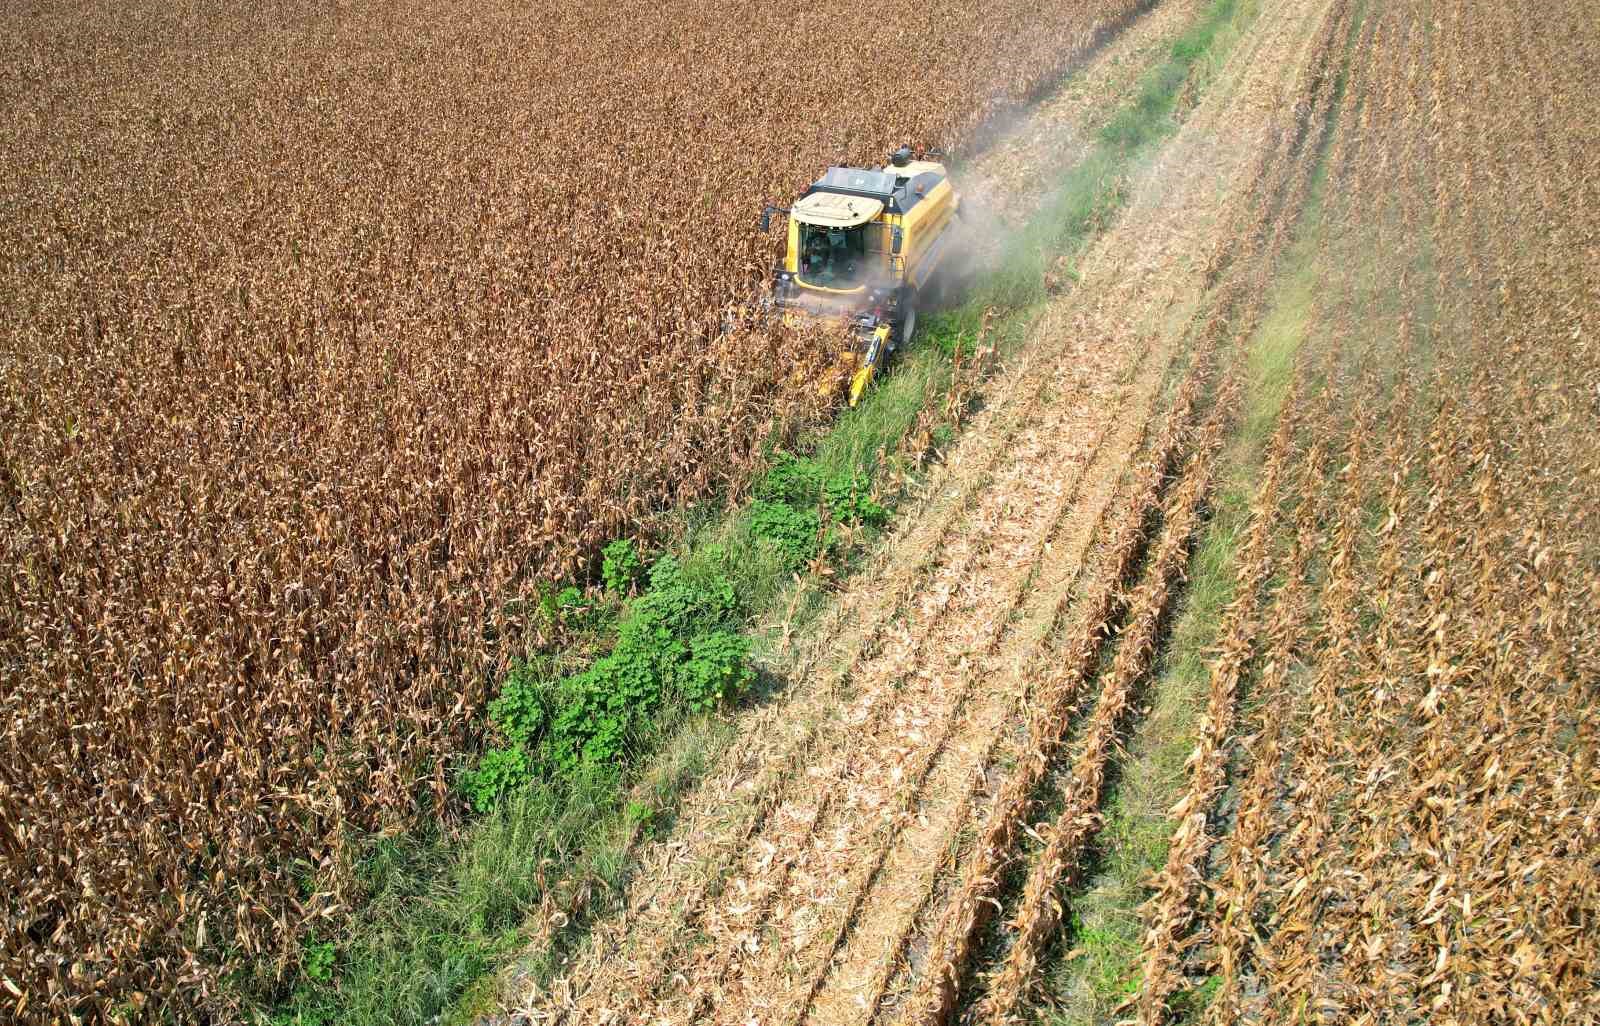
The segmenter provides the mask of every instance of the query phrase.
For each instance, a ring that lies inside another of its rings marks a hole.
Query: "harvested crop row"
[[[930,811],[925,795],[909,796],[899,807],[900,819],[891,843],[898,865],[885,865],[892,848],[888,842],[852,874],[851,898],[825,946],[826,954],[815,962],[808,981],[799,986],[782,1023],[839,1026],[870,1021],[902,959],[907,939],[925,912],[940,877],[955,854],[958,836],[969,826],[974,810],[985,810],[990,799],[980,783],[996,764],[996,753],[1017,748],[1006,727],[1019,711],[1020,688],[1008,686],[1008,678],[1028,679],[1014,669],[1032,661],[1020,650],[1036,645],[1035,636],[1049,634],[1068,605],[1071,586],[1054,589],[1061,598],[1047,614],[1006,631],[1010,644],[966,670],[967,687],[994,688],[1009,696],[1007,702],[991,704],[981,722],[967,734],[986,738],[975,758],[947,760],[941,791],[959,793],[953,808],[932,807],[941,822],[925,823]],[[1073,562],[1080,574],[1090,529],[1081,548],[1059,532],[1048,545],[1051,562]],[[863,965],[875,965],[864,988],[850,985]],[[1107,502],[1094,513],[1094,524],[1101,523],[1111,507]],[[948,857],[929,857],[934,852],[945,852]],[[907,876],[912,897],[906,899]]]
[[[927,910],[959,849],[957,839],[976,810],[985,814],[995,797],[984,782],[996,766],[996,753],[1011,759],[1025,740],[1006,725],[1019,719],[1018,709],[1030,703],[1031,683],[1046,675],[1052,659],[1047,639],[1069,630],[1063,619],[1075,615],[1078,584],[1093,571],[1091,555],[1116,502],[1117,484],[1127,455],[1142,451],[1153,423],[1152,413],[1175,347],[1161,339],[1124,338],[1136,354],[1130,381],[1122,374],[1117,390],[1125,394],[1075,501],[1046,547],[1046,555],[1030,582],[1028,599],[1014,613],[1006,644],[989,659],[966,668],[982,688],[1016,694],[1016,700],[1004,710],[1005,721],[991,721],[984,729],[990,736],[982,757],[943,768],[961,796],[953,813],[923,801],[895,841],[895,862],[886,866],[860,916],[851,920],[833,959],[818,966],[803,1021],[833,1026],[874,1021],[892,981],[909,969],[914,935],[927,926]],[[1051,310],[1038,329],[1057,338],[1071,305]],[[935,828],[923,822],[929,816],[945,820]],[[945,858],[929,859],[929,851],[944,851]],[[1073,348],[1085,342],[1063,342]]]
[[[941,563],[944,545],[994,479],[1018,433],[1036,422],[1038,409],[1051,375],[1060,371],[1059,355],[1049,341],[1037,335],[1021,351],[1014,366],[999,378],[997,390],[987,395],[984,408],[965,436],[964,444],[954,451],[945,473],[935,477],[920,500],[896,519],[897,529],[885,542],[880,559],[866,572],[890,584],[832,607],[798,656],[793,657],[791,675],[800,681],[814,678],[822,662],[836,662],[838,667],[827,676],[829,689],[848,677],[875,648],[889,624],[907,613],[906,604]],[[986,353],[992,311],[985,313],[982,331],[974,343],[975,353]]]
[[[1098,828],[1105,772],[1113,748],[1122,734],[1138,683],[1146,676],[1157,647],[1158,636],[1210,493],[1216,458],[1239,401],[1239,381],[1231,372],[1220,388],[1216,403],[1195,439],[1177,484],[1162,502],[1160,534],[1138,586],[1127,600],[1126,622],[1117,634],[1117,651],[1097,699],[1080,754],[1072,766],[1071,780],[1062,810],[1047,832],[1048,840],[1030,870],[1017,912],[1005,925],[1013,935],[1004,964],[990,977],[988,993],[973,1009],[976,1022],[1006,1023],[1034,980],[1041,947],[1060,925],[1062,910],[1055,893],[1064,879],[1069,879]]]
[[[1150,460],[1141,466],[1127,506],[1115,527],[1111,554],[1085,600],[1086,613],[1073,637],[1063,647],[1064,654],[1054,673],[1040,686],[1029,723],[1025,757],[1006,782],[991,809],[988,824],[969,862],[961,891],[945,911],[927,967],[916,990],[904,1007],[898,1021],[909,1024],[943,1022],[954,1009],[972,946],[992,906],[990,902],[999,881],[999,866],[1009,860],[1019,823],[1031,804],[1033,793],[1063,741],[1068,711],[1092,670],[1101,646],[1103,630],[1122,606],[1121,586],[1144,548],[1144,520],[1156,504],[1168,471],[1175,461],[1188,430],[1188,422],[1206,378],[1206,354],[1198,354],[1152,448]]]

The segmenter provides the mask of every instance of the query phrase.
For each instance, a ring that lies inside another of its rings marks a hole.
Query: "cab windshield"
[[[800,224],[799,274],[803,283],[838,290],[850,290],[864,286],[881,260],[881,248],[875,245],[881,233],[881,225],[869,223],[847,228]]]

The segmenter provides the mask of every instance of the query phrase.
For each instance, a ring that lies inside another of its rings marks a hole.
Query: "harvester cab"
[[[831,397],[847,382],[848,401],[853,407],[892,353],[915,333],[919,302],[940,286],[940,272],[952,249],[952,228],[960,201],[941,162],[914,158],[909,148],[901,148],[881,167],[832,166],[787,209],[768,207],[762,214],[762,230],[768,231],[774,212],[788,216],[787,245],[783,262],[774,271],[773,302],[789,324],[805,318],[846,318],[852,323],[849,348],[819,382],[819,392]]]

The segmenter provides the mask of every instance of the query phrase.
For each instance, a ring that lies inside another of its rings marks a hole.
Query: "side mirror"
[[[897,226],[892,228],[891,233],[891,254],[897,256],[901,253],[903,245],[903,232],[901,228]]]
[[[770,228],[771,207],[764,209],[761,216],[760,229],[763,234],[767,233]]]

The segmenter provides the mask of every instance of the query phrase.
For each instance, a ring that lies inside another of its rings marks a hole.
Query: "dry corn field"
[[[1600,1023],[1600,140],[1600,24],[1584,0],[1522,8],[1454,0],[1239,0],[1252,14],[1225,56],[1183,85],[1171,135],[1127,173],[1124,207],[1094,233],[953,446],[821,618],[772,657],[784,696],[735,713],[733,743],[688,796],[670,833],[635,848],[623,905],[551,979],[509,971],[497,983],[506,1017],[529,1023],[921,1026],[1084,1021],[1047,983],[1074,943],[1075,903],[1104,853],[1109,796],[1141,730],[1218,496],[1252,466],[1188,760],[1160,870],[1144,880],[1136,971],[1109,1023]],[[959,3],[883,12],[822,0],[734,9],[702,3],[451,5],[390,5],[15,5],[0,15],[0,431],[0,890],[0,1019],[231,1021],[228,973],[284,971],[309,928],[347,913],[346,846],[355,832],[402,832],[446,803],[446,774],[507,660],[540,640],[518,601],[658,513],[739,485],[772,432],[819,415],[794,383],[824,345],[744,316],[776,252],[754,221],[831,162],[872,163],[902,140],[970,155],[972,179],[999,182],[1030,153],[983,148],[1070,67],[1082,88],[1042,110],[1091,134],[1136,95],[1138,64],[1200,11],[1198,0]],[[1280,397],[1269,402],[1253,354],[1291,273],[1315,282]],[[873,40],[797,56],[797,38]]]
[[[500,5],[267,3],[220,11],[205,5],[16,3],[0,15],[0,208],[0,429],[0,665],[6,681],[0,749],[0,889],[7,895],[0,974],[16,1014],[47,1019],[157,1003],[204,1015],[220,972],[292,950],[306,922],[339,912],[339,892],[301,893],[294,876],[337,867],[346,830],[397,828],[443,796],[443,766],[498,667],[527,640],[513,601],[647,516],[737,482],[776,419],[803,417],[786,383],[821,350],[739,320],[776,254],[754,227],[762,203],[785,200],[829,162],[878,160],[898,143],[965,147],[1076,58],[1095,32],[1133,9],[1125,0],[1051,5],[968,3],[904,12],[890,24],[849,3],[730,10],[702,3]],[[876,43],[798,63],[789,40],[824,31]],[[874,72],[876,53],[916,47],[916,93]]]

